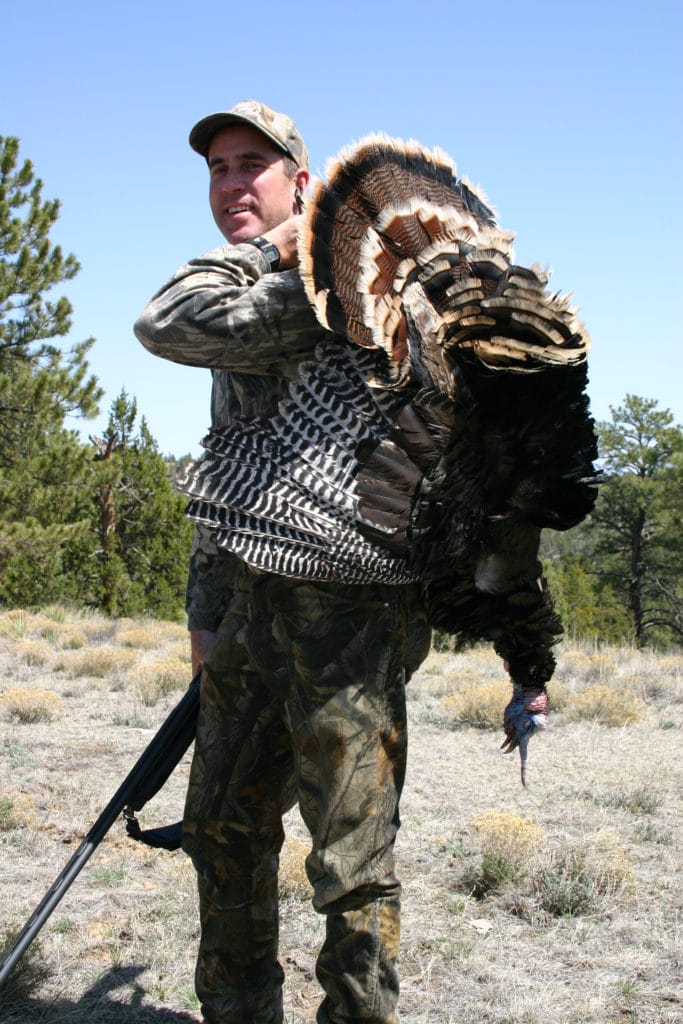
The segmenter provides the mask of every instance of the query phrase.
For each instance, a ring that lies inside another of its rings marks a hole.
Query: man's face
[[[287,178],[283,155],[262,133],[249,125],[232,125],[218,132],[211,141],[208,154],[210,177],[210,205],[216,223],[223,236],[232,244],[248,240],[277,226],[296,212],[295,192],[301,172],[294,178]]]

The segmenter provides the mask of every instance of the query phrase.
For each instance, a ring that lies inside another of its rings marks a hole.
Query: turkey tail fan
[[[457,179],[454,163],[444,152],[380,135],[370,135],[329,163],[327,183],[319,182],[307,210],[299,247],[300,270],[306,291],[323,325],[346,334],[358,344],[379,350],[388,356],[386,377],[376,376],[370,384],[404,390],[428,421],[437,395],[446,398],[450,454],[437,473],[447,481],[463,476],[454,463],[467,459],[466,450],[476,451],[481,464],[476,483],[484,491],[486,515],[513,515],[541,526],[565,529],[585,518],[595,499],[593,461],[596,457],[593,423],[588,413],[586,360],[591,341],[567,297],[548,291],[548,275],[539,267],[526,268],[512,263],[511,234],[501,231],[484,196],[464,179]]]
[[[328,181],[316,183],[299,243],[300,275],[322,325],[362,345],[382,349],[389,358],[384,386],[404,386],[411,381],[429,381],[437,390],[452,394],[451,363],[462,352],[470,352],[492,369],[527,370],[584,361],[590,342],[567,298],[547,292],[548,276],[540,267],[526,268],[513,264],[512,235],[497,226],[495,215],[484,195],[465,178],[457,178],[454,162],[443,152],[378,134],[366,137],[354,148],[346,148],[327,166]]]
[[[444,239],[471,239],[481,227],[495,228],[495,219],[483,196],[465,180],[457,181],[453,160],[440,150],[428,151],[414,142],[404,142],[379,134],[366,136],[355,148],[344,149],[327,167],[327,183],[318,182],[308,209],[299,247],[300,272],[321,323],[329,329],[350,338],[359,345],[383,348],[390,357],[395,378],[401,380],[407,357],[406,325],[396,284],[417,268],[416,260]]]
[[[537,555],[541,528],[566,529],[585,519],[596,499],[596,439],[586,393],[589,338],[568,298],[548,290],[548,275],[538,266],[527,268],[514,264],[512,235],[500,229],[484,195],[457,174],[454,163],[445,153],[376,134],[345,150],[328,166],[328,181],[316,184],[299,242],[300,274],[321,324],[384,356],[366,379],[378,401],[389,392],[406,396],[389,438],[377,438],[374,451],[366,439],[356,453],[360,466],[354,485],[365,518],[357,527],[373,543],[404,554],[407,567],[423,581],[432,623],[465,636],[491,639],[523,678],[546,679],[553,666],[549,649],[561,628],[541,576]],[[435,441],[412,456],[422,472],[406,523],[403,490],[391,482],[389,439],[405,452],[410,448],[409,409]],[[374,526],[394,507],[402,527],[383,533]]]

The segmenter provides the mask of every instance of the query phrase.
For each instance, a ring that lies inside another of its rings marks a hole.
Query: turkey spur
[[[505,660],[521,700],[517,725],[506,716],[507,747],[525,746],[519,739],[541,722],[536,697],[554,670],[553,646],[562,631],[537,558],[542,528],[565,530],[585,519],[596,499],[596,440],[586,392],[589,338],[567,298],[549,290],[545,271],[514,264],[511,234],[501,230],[485,196],[457,172],[446,153],[375,134],[337,155],[313,190],[299,244],[300,275],[319,322],[332,333],[302,365],[278,411],[275,439],[257,422],[243,422],[239,431],[209,433],[204,456],[189,469],[182,486],[191,498],[187,514],[215,529],[217,542],[256,568],[295,577],[352,582],[421,580],[432,625],[465,640],[489,640]]]

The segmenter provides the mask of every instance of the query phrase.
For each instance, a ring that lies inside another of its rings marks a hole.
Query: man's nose
[[[238,191],[244,187],[244,174],[238,169],[226,172],[222,177],[221,184],[223,191],[230,192]]]

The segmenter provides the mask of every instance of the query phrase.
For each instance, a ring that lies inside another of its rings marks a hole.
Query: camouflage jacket
[[[212,372],[211,423],[213,427],[225,427],[239,417],[266,418],[273,416],[288,379],[294,376],[300,361],[312,352],[318,342],[329,335],[316,320],[296,270],[271,274],[265,256],[253,245],[244,243],[232,246],[226,244],[184,264],[150,300],[134,326],[136,337],[153,354],[184,365],[209,368]],[[236,571],[235,556],[216,547],[209,530],[196,525],[190,564],[186,605],[189,629],[216,629],[222,619]]]

